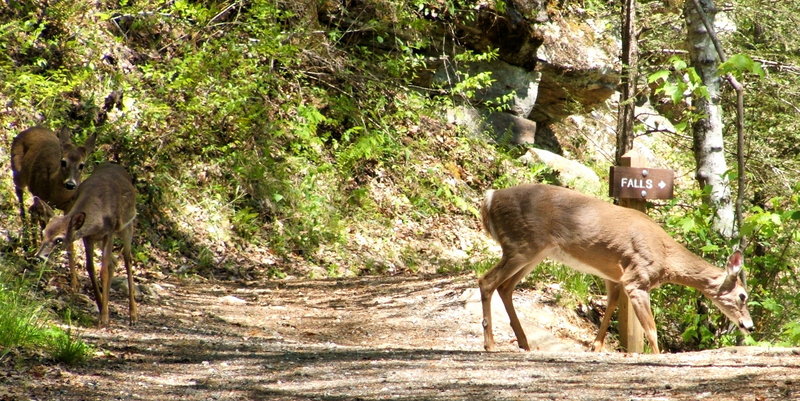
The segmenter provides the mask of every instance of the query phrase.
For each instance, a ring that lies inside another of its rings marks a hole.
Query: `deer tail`
[[[497,235],[492,224],[490,217],[490,212],[492,200],[494,194],[494,190],[488,190],[485,194],[484,199],[481,205],[481,215],[482,223],[484,228],[491,237],[496,241],[498,241]]]

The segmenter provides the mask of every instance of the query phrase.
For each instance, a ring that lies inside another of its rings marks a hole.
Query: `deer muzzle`
[[[48,249],[44,247],[41,247],[37,252],[35,256],[40,262],[46,262],[48,259],[52,249]]]
[[[69,190],[73,190],[77,188],[78,187],[78,183],[73,179],[68,179],[63,183],[65,188]]]
[[[746,334],[751,333],[755,330],[754,324],[753,324],[752,320],[741,320],[739,323],[740,330],[744,333]]]

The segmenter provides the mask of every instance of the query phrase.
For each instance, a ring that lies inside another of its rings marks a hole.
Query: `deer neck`
[[[725,272],[692,253],[682,246],[680,251],[675,253],[668,261],[667,266],[669,270],[668,281],[672,283],[683,285],[695,288],[706,294],[712,293],[720,284],[724,278]]]

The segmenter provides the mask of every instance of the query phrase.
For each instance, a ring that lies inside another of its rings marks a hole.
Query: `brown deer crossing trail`
[[[82,338],[98,346],[97,356],[83,367],[37,365],[0,368],[0,400],[519,400],[784,400],[800,398],[800,355],[793,349],[736,348],[693,353],[652,355],[587,352],[597,327],[558,307],[536,291],[517,290],[514,300],[531,342],[543,349],[530,352],[518,352],[509,324],[496,312],[495,332],[499,352],[483,352],[480,302],[475,279],[471,275],[439,276],[368,277],[340,279],[263,281],[242,283],[189,280],[171,280],[154,284],[140,306],[140,322],[131,328],[125,324],[126,304],[124,294],[112,294],[112,325],[106,329],[81,329]]]

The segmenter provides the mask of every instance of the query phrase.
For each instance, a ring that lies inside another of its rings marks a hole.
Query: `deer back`
[[[131,224],[136,215],[135,204],[136,192],[129,174],[122,166],[112,163],[105,163],[96,167],[94,172],[79,186],[75,202],[68,215],[73,219],[81,214],[83,220],[79,225],[71,224],[74,239],[86,237],[97,238],[120,231]]]

